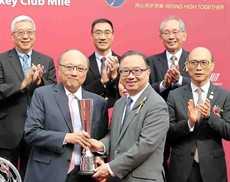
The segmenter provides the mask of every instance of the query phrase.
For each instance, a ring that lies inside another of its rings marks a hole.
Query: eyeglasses
[[[24,30],[26,31],[22,30],[18,30],[13,32],[14,33],[18,36],[21,37],[25,35],[26,34],[29,36],[33,36],[35,32],[34,30]]]
[[[199,65],[198,64],[203,68],[207,68],[211,62],[206,60],[199,61],[195,60],[189,60],[191,61],[187,61],[186,64],[191,68],[195,68]]]
[[[93,32],[94,35],[98,37],[100,37],[104,34],[106,37],[110,37],[113,33],[112,31],[108,30],[104,31],[104,32],[100,30],[97,30]]]
[[[82,73],[88,70],[88,69],[82,66],[78,66],[64,65],[59,63],[58,65],[63,67],[68,71],[70,72],[76,69],[78,72]]]
[[[140,68],[135,68],[132,70],[127,69],[119,70],[120,75],[124,77],[128,77],[130,74],[131,73],[135,76],[140,76],[144,70],[145,71],[149,69],[149,68],[142,69]]]
[[[166,37],[170,37],[168,36],[173,35],[175,37],[177,37],[178,36],[180,32],[184,32],[180,30],[174,30],[170,32],[170,31],[167,30],[163,32],[160,34]]]

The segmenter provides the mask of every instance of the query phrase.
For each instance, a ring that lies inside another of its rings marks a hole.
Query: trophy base
[[[94,172],[89,172],[79,171],[78,174],[81,175],[86,175],[91,176],[96,173]]]

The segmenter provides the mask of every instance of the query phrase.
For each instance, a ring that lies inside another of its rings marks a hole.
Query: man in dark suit
[[[168,134],[172,147],[172,151],[169,169],[169,182],[218,182],[227,182],[227,174],[225,157],[225,153],[223,148],[222,139],[230,140],[230,92],[224,89],[212,84],[209,78],[211,72],[214,68],[213,58],[211,53],[207,48],[199,47],[192,50],[186,63],[186,67],[191,78],[191,83],[169,93],[168,102],[170,117],[170,128]]]
[[[112,22],[110,20],[103,18],[95,20],[92,24],[91,29],[91,33],[93,42],[96,49],[94,53],[89,57],[90,65],[89,70],[87,74],[86,80],[83,85],[84,89],[102,96],[108,101],[108,108],[112,107],[119,96],[118,89],[118,74],[117,70],[119,65],[118,60],[119,60],[119,56],[111,50],[111,46],[114,38],[114,30]]]
[[[88,59],[84,54],[77,50],[68,50],[59,57],[58,70],[61,81],[61,83],[40,88],[36,90],[32,99],[31,107],[25,125],[25,138],[28,144],[33,147],[31,153],[25,178],[25,182],[42,182],[46,181],[53,182],[70,182],[93,181],[91,178],[87,179],[78,175],[81,156],[81,146],[85,149],[90,146],[89,141],[89,137],[100,139],[107,134],[108,122],[108,112],[106,100],[99,96],[90,92],[83,90],[81,86],[85,80],[89,65]],[[84,131],[81,122],[79,111],[78,99],[87,99],[93,99],[93,105],[91,129],[90,134]],[[68,96],[73,96],[72,100],[68,102]],[[71,166],[73,161],[74,165]]]
[[[128,95],[121,98],[115,104],[111,122],[110,133],[100,141],[97,141],[91,138],[91,147],[93,151],[105,152],[110,155],[110,162],[106,164],[101,163],[100,167],[96,169],[93,177],[99,181],[104,180],[111,175],[115,177],[110,179],[114,181],[131,182],[139,182],[154,181],[161,182],[166,181],[162,164],[163,162],[163,153],[166,135],[169,125],[169,118],[167,106],[164,100],[153,89],[148,82],[150,72],[148,60],[143,54],[135,51],[129,51],[122,56],[119,70],[120,74],[120,81],[125,87],[128,93]],[[132,99],[131,105],[127,104],[127,100]],[[128,114],[126,110],[130,110]]]
[[[150,77],[150,81],[154,89],[158,93],[166,100],[170,91],[177,88],[181,86],[189,83],[189,76],[185,68],[185,61],[188,56],[188,52],[183,49],[183,45],[186,40],[187,36],[185,23],[182,20],[172,16],[166,19],[161,23],[160,28],[160,37],[163,43],[166,50],[163,52],[149,57],[151,73]],[[164,154],[164,166],[167,177],[168,165],[168,160],[170,153],[170,148],[168,144],[166,138],[166,142]]]
[[[32,19],[27,16],[17,16],[12,22],[11,28],[12,34],[12,38],[15,48],[4,53],[0,54],[0,156],[8,160],[17,167],[19,158],[20,158],[20,172],[22,179],[23,179],[30,150],[24,140],[23,134],[25,121],[30,104],[31,96],[36,88],[45,85],[56,83],[56,73],[53,59],[32,49],[33,48],[36,38],[35,34],[36,28]],[[26,63],[23,62],[25,56]]]
[[[179,87],[179,86],[184,85],[189,83],[189,76],[185,69],[185,61],[188,56],[188,52],[183,49],[183,45],[186,40],[187,36],[185,23],[181,19],[171,16],[163,21],[160,26],[160,37],[163,43],[166,50],[161,53],[153,55],[149,57],[151,73],[150,77],[150,81],[154,89],[166,100],[168,95],[169,91]]]

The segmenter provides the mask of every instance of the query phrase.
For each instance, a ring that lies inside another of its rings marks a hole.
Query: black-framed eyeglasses
[[[88,70],[89,69],[82,66],[79,66],[65,65],[59,63],[58,65],[63,67],[68,71],[70,72],[75,70],[76,68],[77,71],[82,73]]]
[[[27,30],[17,30],[13,32],[15,34],[20,37],[24,36],[26,34],[28,36],[33,36],[35,32],[35,31],[31,29]]]
[[[144,70],[145,71],[149,69],[149,68],[142,69],[140,68],[135,68],[131,70],[127,69],[125,69],[119,70],[120,75],[124,77],[126,77],[130,75],[131,72],[134,76],[140,76]]]
[[[108,30],[104,31],[104,32],[100,30],[97,30],[93,32],[94,35],[98,37],[100,37],[104,34],[106,37],[110,37],[113,33],[113,31]]]
[[[163,35],[165,37],[169,37],[170,35],[174,35],[172,36],[177,37],[181,31],[182,32],[184,31],[178,30],[174,29],[176,30],[170,31],[167,30],[162,32],[161,35]]]
[[[186,64],[191,68],[195,68],[199,65],[198,64],[203,68],[207,68],[211,62],[206,60],[196,61],[198,60],[189,60],[191,61],[187,61]]]

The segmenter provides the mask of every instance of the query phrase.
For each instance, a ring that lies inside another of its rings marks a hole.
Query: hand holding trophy
[[[81,99],[77,102],[79,102],[80,118],[81,116],[82,129],[88,133],[90,134],[91,128],[92,113],[93,105],[93,100],[91,99]],[[87,149],[85,153],[82,157],[81,160],[79,175],[93,175],[94,173],[94,169],[97,167],[96,164],[95,158],[93,154],[90,150],[91,149]]]

